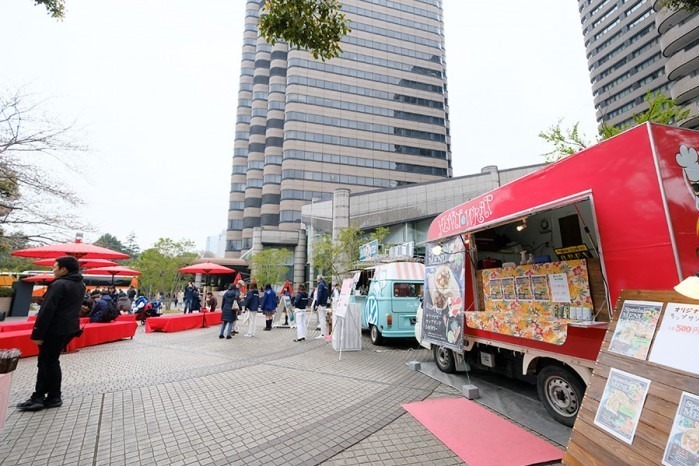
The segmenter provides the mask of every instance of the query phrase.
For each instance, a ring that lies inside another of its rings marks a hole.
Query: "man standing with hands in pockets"
[[[16,406],[20,411],[36,411],[46,408],[53,408],[62,406],[61,389],[62,373],[59,361],[61,351],[79,331],[79,318],[85,290],[82,276],[79,271],[79,264],[77,258],[70,256],[56,258],[53,268],[54,281],[49,285],[35,322],[31,336],[32,341],[39,346],[37,379],[35,390],[30,399]]]

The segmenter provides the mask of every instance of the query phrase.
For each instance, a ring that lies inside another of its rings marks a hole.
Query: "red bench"
[[[204,315],[207,313],[191,313],[189,314],[168,314],[153,318],[148,318],[146,321],[146,333],[151,333],[155,331],[170,332],[174,332],[204,327]]]
[[[8,322],[0,324],[0,333],[4,332],[8,332],[22,330],[32,330],[35,322]]]
[[[214,311],[212,312],[208,312],[204,313],[204,327],[208,327],[217,325],[221,324],[222,320],[222,312],[218,311]]]

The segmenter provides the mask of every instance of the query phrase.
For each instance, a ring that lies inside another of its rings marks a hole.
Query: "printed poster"
[[[648,353],[662,309],[663,303],[643,301],[625,301],[617,322],[616,328],[609,347],[609,351],[642,360],[646,360]]]
[[[500,278],[493,278],[489,280],[489,286],[490,294],[489,296],[491,300],[502,300],[503,298],[502,283]]]
[[[699,344],[699,305],[668,303],[654,341],[649,357],[649,361],[689,372],[695,374],[699,374],[699,358],[694,351],[688,351],[689,348],[697,348]]]
[[[463,352],[463,330],[464,320],[463,289],[465,281],[465,271],[464,264],[466,252],[460,236],[441,244],[441,254],[434,254],[432,250],[434,245],[428,245],[425,260],[425,290],[423,302],[423,315],[421,323],[421,334],[423,341],[436,344],[459,352]]]
[[[337,306],[333,308],[333,314],[338,317],[344,318],[348,307],[350,294],[353,287],[354,279],[352,278],[348,278],[343,280],[340,296],[339,295]]]
[[[674,420],[663,457],[662,464],[666,466],[694,466],[699,465],[699,396],[685,392],[683,391]]]
[[[517,276],[515,279],[517,300],[533,300],[531,281],[529,276]]]
[[[547,275],[532,275],[531,279],[533,294],[533,299],[536,301],[550,301],[550,297],[549,292]]]
[[[516,300],[516,293],[515,282],[514,277],[502,277],[502,281],[503,299],[506,300],[512,300],[512,301]]]
[[[551,293],[551,301],[558,303],[570,303],[571,299],[568,282],[567,274],[565,273],[548,274]]]
[[[635,433],[651,381],[647,379],[616,369],[612,367],[594,421],[595,425],[617,438],[628,444],[632,444]]]

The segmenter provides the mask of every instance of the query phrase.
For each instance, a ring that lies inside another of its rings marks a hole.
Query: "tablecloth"
[[[68,350],[71,351],[80,348],[116,341],[127,338],[132,338],[137,330],[138,325],[136,321],[128,322],[115,322],[106,323],[90,323],[84,326],[83,333],[80,337],[73,338],[68,346]]]
[[[22,330],[32,330],[35,322],[8,322],[6,323],[0,323],[0,332],[8,332]]]
[[[204,327],[208,327],[217,325],[221,324],[222,320],[222,312],[207,312],[203,314],[204,316]]]
[[[198,328],[202,328],[204,325],[204,314],[200,313],[192,313],[190,314],[171,314],[153,318],[146,319],[146,333],[151,333],[155,331],[170,332],[174,332]]]
[[[15,348],[19,349],[21,353],[21,357],[38,356],[38,346],[29,339],[33,330],[17,330],[19,331],[4,332],[0,333],[0,349],[10,349]]]

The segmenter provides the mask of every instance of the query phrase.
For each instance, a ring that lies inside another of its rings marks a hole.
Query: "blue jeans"
[[[232,321],[224,321],[221,327],[220,336],[223,336],[226,327],[228,324],[228,331],[226,336],[231,336],[233,330],[234,322]]]
[[[188,299],[184,299],[184,312],[185,314],[189,312],[191,313],[192,298],[186,298]]]

